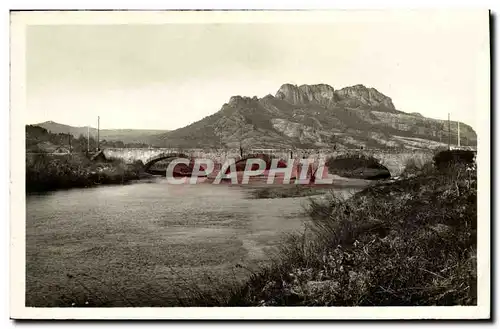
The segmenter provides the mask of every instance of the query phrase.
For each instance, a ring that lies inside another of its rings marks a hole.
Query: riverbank
[[[332,184],[298,184],[274,185],[263,185],[256,184],[252,186],[247,186],[251,189],[250,194],[250,198],[261,199],[292,198],[327,194],[335,189],[339,189],[354,188],[361,189],[373,184],[376,182],[369,180],[351,178],[345,178],[335,175],[330,175],[334,177]]]
[[[143,177],[142,165],[138,163],[134,164],[126,164],[122,161],[92,161],[83,154],[52,155],[43,153],[26,156],[26,192],[40,192],[71,188],[88,187],[104,184],[123,184]]]
[[[278,256],[271,265],[265,266],[255,272],[245,284],[227,291],[224,298],[213,299],[208,296],[197,296],[191,301],[191,305],[248,306],[362,306],[473,305],[477,302],[476,236],[477,214],[477,177],[475,168],[459,165],[443,170],[427,170],[413,177],[393,182],[386,182],[369,187],[347,200],[343,200],[332,195],[328,200],[312,200],[307,210],[311,223],[305,233],[292,235],[281,245]]]

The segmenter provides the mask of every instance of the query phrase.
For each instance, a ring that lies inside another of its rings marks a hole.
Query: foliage
[[[85,156],[81,154],[59,155],[51,155],[43,153],[38,153],[26,157],[26,191],[43,191],[79,187],[87,187],[99,184],[118,184],[127,182],[134,179],[138,179],[142,169],[142,163],[137,163],[128,165],[119,160],[115,160],[104,162],[92,162]]]
[[[470,167],[474,166],[475,160],[474,162],[475,156],[474,152],[466,150],[437,150],[435,153],[431,161],[424,157],[420,156],[414,156],[408,159],[405,164],[405,167],[401,175],[403,178],[407,178],[432,172],[433,170],[437,169],[441,171],[452,170],[456,167],[466,166]]]
[[[434,171],[434,165],[425,158],[421,156],[419,157],[413,156],[405,162],[403,171],[400,176],[404,178],[409,178],[418,175],[429,173]]]
[[[441,170],[446,169],[451,166],[455,166],[464,164],[466,165],[470,165],[474,164],[475,155],[474,152],[466,150],[446,150],[435,154],[433,161],[435,166]]]

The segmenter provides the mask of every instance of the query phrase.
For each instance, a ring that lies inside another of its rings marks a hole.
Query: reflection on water
[[[122,186],[108,186],[86,189],[77,189],[27,196],[26,251],[27,305],[46,306],[83,305],[87,302],[115,306],[153,306],[175,304],[176,299],[182,298],[189,286],[212,287],[245,277],[249,274],[235,264],[244,264],[246,268],[269,258],[271,248],[279,242],[284,233],[302,230],[306,217],[300,214],[308,198],[266,199],[248,199],[249,187],[205,184],[191,185],[168,185],[165,179],[156,179],[148,183],[144,182]]]

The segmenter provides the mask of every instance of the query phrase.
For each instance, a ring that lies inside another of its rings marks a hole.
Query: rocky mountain
[[[357,85],[336,90],[327,84],[301,85],[283,84],[274,96],[268,95],[262,98],[234,96],[216,113],[185,127],[156,136],[151,140],[156,146],[189,147],[238,148],[240,144],[245,148],[334,148],[338,149],[353,148],[434,148],[447,145],[449,135],[453,144],[457,144],[457,122],[451,122],[451,130],[448,134],[448,121],[427,118],[418,113],[408,113],[397,110],[390,98],[373,88]],[[475,146],[477,137],[473,129],[464,123],[460,123],[461,145]]]
[[[165,130],[156,130],[134,129],[100,129],[100,139],[110,141],[121,141],[125,143],[144,143],[149,144],[151,136],[155,136],[169,131]],[[44,128],[48,131],[55,134],[63,133],[66,134],[72,134],[76,139],[81,135],[86,137],[88,128],[87,126],[81,127],[76,127],[62,124],[52,121],[46,121],[46,122],[35,124],[34,125]],[[90,135],[95,138],[97,135],[97,129],[90,127]]]

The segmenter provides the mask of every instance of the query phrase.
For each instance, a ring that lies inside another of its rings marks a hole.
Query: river
[[[126,185],[67,190],[26,196],[26,306],[160,306],[177,305],[186,297],[208,289],[217,289],[245,279],[257,265],[269,260],[274,250],[286,233],[303,231],[307,217],[301,213],[308,201],[307,197],[276,199],[253,199],[249,197],[250,187],[205,184],[189,185],[170,185],[163,179],[154,179]],[[342,189],[343,192],[351,193],[352,189]]]

